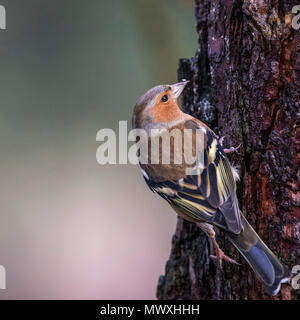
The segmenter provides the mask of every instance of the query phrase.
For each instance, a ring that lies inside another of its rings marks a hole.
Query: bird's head
[[[179,120],[182,115],[182,113],[178,105],[178,99],[184,89],[186,85],[189,81],[184,81],[171,85],[160,85],[153,88],[149,90],[143,95],[140,98],[136,104],[134,109],[132,121],[133,128],[137,128],[146,129],[148,125],[155,124],[159,124],[168,123],[174,121]]]

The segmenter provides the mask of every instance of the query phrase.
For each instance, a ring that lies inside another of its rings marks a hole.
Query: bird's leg
[[[240,265],[238,262],[228,256],[221,250],[216,241],[215,238],[212,238],[213,244],[216,252],[216,256],[212,255],[210,255],[210,258],[216,260],[217,260],[221,268],[222,266],[222,261],[224,260],[228,262],[233,264]]]
[[[197,224],[206,234],[212,241],[216,254],[216,256],[212,255],[210,255],[210,258],[216,260],[218,260],[220,267],[222,266],[222,260],[228,261],[228,262],[239,265],[236,261],[224,254],[224,253],[220,248],[216,240],[215,236],[215,232],[213,227],[211,224],[203,222],[198,222]]]
[[[231,263],[238,265],[240,264],[235,261],[235,260],[231,258],[226,255],[225,254],[220,248],[215,238],[215,234],[214,236],[210,237],[212,241],[214,248],[215,248],[216,256],[211,255],[210,258],[217,260],[218,260],[220,267],[222,266],[222,260],[224,260]]]

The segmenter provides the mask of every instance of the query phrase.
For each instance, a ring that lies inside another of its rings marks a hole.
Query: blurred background
[[[0,105],[0,144],[1,150],[0,173],[0,265],[5,266],[7,273],[7,290],[0,290],[0,299],[154,299],[159,275],[163,274],[166,261],[169,255],[172,235],[175,230],[176,217],[165,201],[149,191],[137,166],[128,165],[100,166],[96,160],[96,151],[100,143],[96,141],[96,133],[103,128],[117,129],[119,120],[130,120],[133,107],[139,96],[156,84],[177,82],[178,58],[194,56],[197,46],[197,35],[194,29],[194,0],[0,0],[0,4],[6,6],[7,30],[0,30],[0,71],[1,98]]]

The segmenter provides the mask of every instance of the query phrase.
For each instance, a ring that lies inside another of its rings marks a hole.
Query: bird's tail
[[[267,292],[272,296],[276,295],[279,291],[282,283],[288,282],[290,278],[290,271],[278,259],[259,237],[241,213],[242,219],[242,223],[245,229],[239,234],[228,233],[227,235],[233,244],[247,261],[263,284]]]

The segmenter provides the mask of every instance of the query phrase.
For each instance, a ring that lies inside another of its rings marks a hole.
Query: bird
[[[185,80],[171,85],[159,85],[152,88],[140,97],[134,107],[132,118],[132,129],[137,130],[143,130],[146,134],[147,139],[141,139],[137,134],[137,140],[140,144],[139,152],[144,146],[146,151],[150,150],[143,159],[139,153],[139,164],[144,179],[150,190],[158,195],[168,202],[177,215],[190,222],[195,223],[201,228],[212,242],[216,255],[212,255],[211,258],[218,260],[221,267],[223,260],[234,264],[239,264],[223,252],[216,241],[215,227],[219,228],[224,231],[230,241],[248,263],[253,270],[267,292],[272,296],[276,295],[280,290],[281,284],[290,281],[290,271],[275,255],[260,238],[240,210],[236,193],[236,182],[239,178],[237,170],[231,165],[226,154],[237,149],[232,147],[228,149],[223,148],[221,139],[206,125],[196,118],[183,112],[179,106],[179,97],[189,81]],[[184,135],[185,130],[191,134],[192,142],[188,147],[181,143],[180,148],[183,153],[190,147],[194,155],[198,152],[201,156],[202,161],[187,162],[184,157],[181,158],[182,162],[176,163],[172,157],[175,153],[175,137],[170,143],[169,151],[171,159],[168,163],[164,163],[162,159],[164,152],[160,146],[157,150],[159,162],[151,161],[155,150],[150,147],[156,137],[173,132],[174,128]],[[203,138],[201,143],[195,138],[198,132],[202,133]]]

